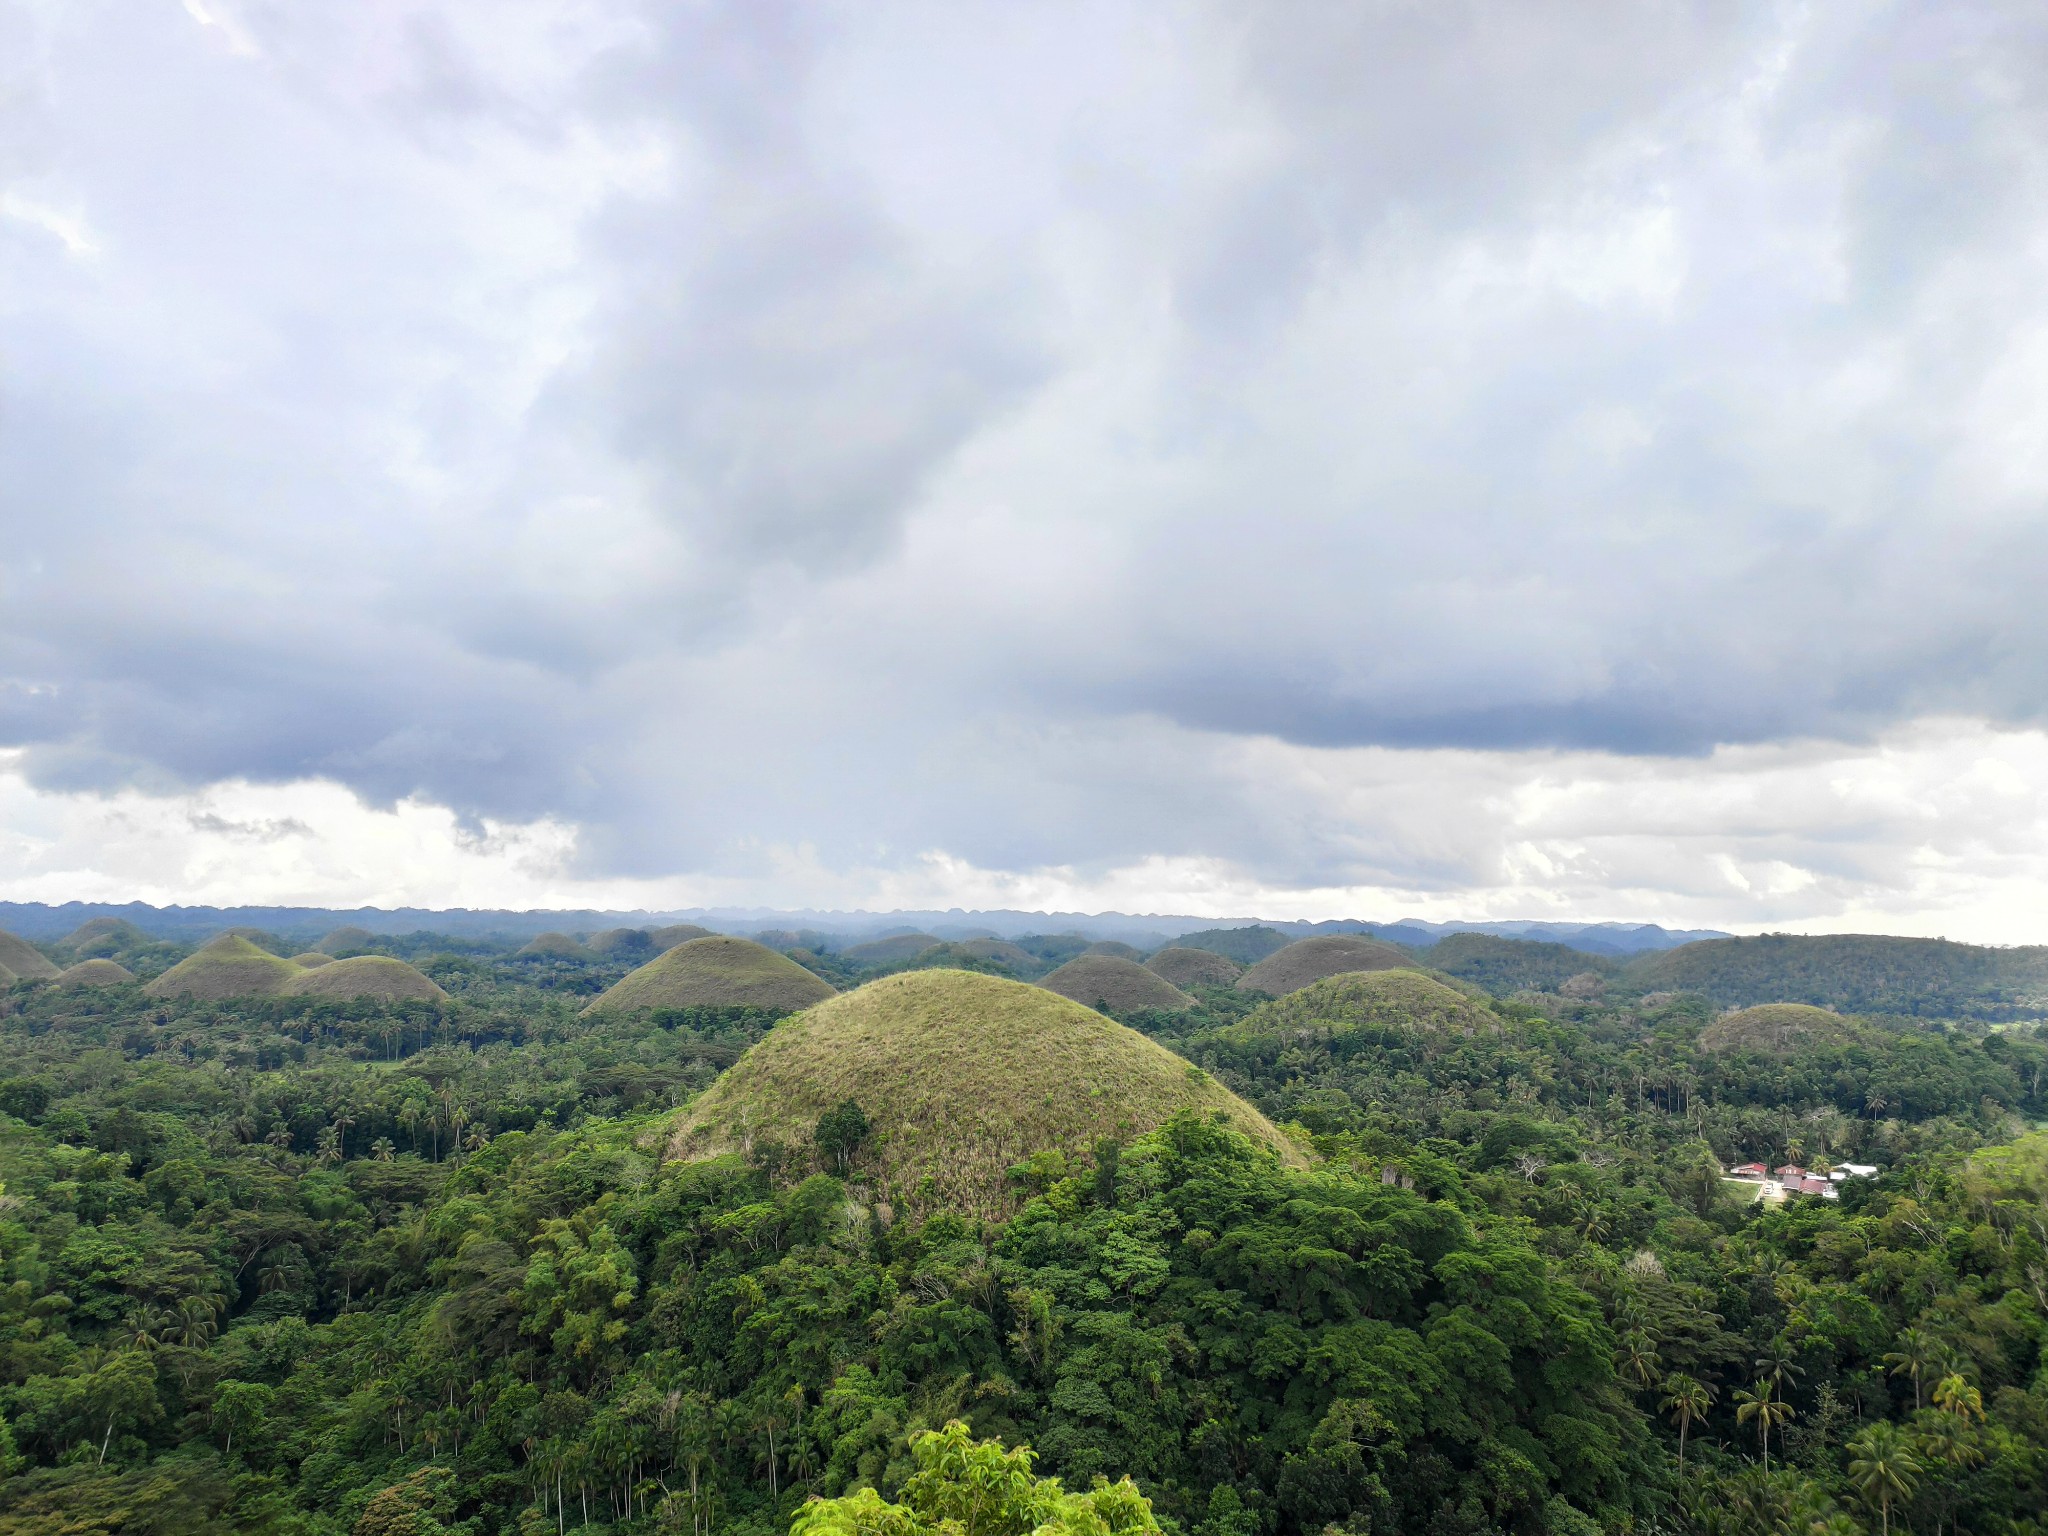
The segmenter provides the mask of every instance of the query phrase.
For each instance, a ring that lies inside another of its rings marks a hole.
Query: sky
[[[502,906],[1013,907],[1278,917],[1542,918],[2048,942],[2048,10],[2036,4],[1326,3],[810,4],[763,0],[407,0],[331,8],[242,0],[0,0],[0,894],[12,899]]]

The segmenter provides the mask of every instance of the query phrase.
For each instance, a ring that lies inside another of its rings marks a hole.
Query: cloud
[[[2048,22],[2027,6],[1266,8],[1253,17],[1191,2],[1032,8],[422,1],[350,12],[215,1],[134,15],[28,7],[0,16],[11,132],[0,187],[0,734],[32,794],[197,806],[219,786],[327,786],[372,816],[448,814],[454,827],[549,827],[560,880],[712,890],[1048,881],[1047,890],[1192,890],[1485,903],[1544,878],[1575,903],[1728,923],[2005,888],[1994,840],[1926,840],[1895,816],[1812,839],[1752,837],[1725,765],[1742,752],[1871,765],[1930,727],[2026,742],[2045,721],[2039,582],[2048,564],[2048,297]],[[1639,870],[1626,835],[1645,802],[1691,805],[1698,823]],[[1524,838],[1504,806],[1584,804],[1577,832]],[[187,834],[282,858],[306,836],[259,841],[181,822]],[[1939,845],[1945,877],[1887,862]],[[1562,762],[1602,789],[1576,801],[1554,778]]]
[[[876,844],[829,858],[803,838],[810,820],[792,810],[759,819],[749,844],[692,873],[634,877],[591,868],[586,831],[555,819],[466,826],[448,809],[410,800],[375,808],[330,782],[222,783],[184,795],[42,791],[0,761],[0,880],[15,899],[673,910],[707,906],[920,909],[952,906],[1283,918],[1567,919],[1613,917],[1797,931],[1893,931],[1993,942],[2034,942],[2048,875],[2048,735],[1946,720],[1925,722],[1853,752],[1816,742],[1721,749],[1703,761],[1579,754],[1302,748],[1273,740],[1149,741],[1181,768],[1172,803],[1204,812],[1177,841],[1165,816],[1119,839],[1095,824],[1097,858],[1035,865],[1017,860],[1016,845],[951,825],[946,845]],[[1044,835],[1032,820],[1117,801],[1100,795],[1031,806],[1005,837]]]

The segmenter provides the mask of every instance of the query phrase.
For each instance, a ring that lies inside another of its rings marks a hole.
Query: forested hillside
[[[813,1495],[918,1499],[912,1436],[960,1420],[966,1435],[1027,1447],[1071,1490],[1130,1475],[1163,1530],[1193,1536],[1326,1533],[2039,1531],[2048,1493],[2048,1136],[2025,1128],[2047,1112],[2048,1047],[2036,1027],[1878,1020],[1775,1053],[1700,1046],[1714,1006],[1682,995],[1644,1005],[1516,987],[1493,999],[1399,970],[1334,979],[1274,1000],[1198,983],[1194,1008],[1129,1016],[1203,1082],[1234,1091],[1298,1138],[1303,1167],[1199,1113],[1016,1164],[1006,1207],[973,1220],[890,1183],[888,1082],[873,1078],[808,1130],[763,1130],[726,1155],[690,1162],[674,1154],[675,1113],[776,1025],[774,1012],[736,1007],[583,1013],[632,963],[599,954],[450,953],[423,937],[403,948],[447,1000],[150,998],[141,986],[18,981],[0,999],[0,1532],[784,1532]],[[1753,1205],[1720,1167],[1747,1159],[1876,1165],[1835,1200]],[[812,1530],[868,1529],[837,1505]]]
[[[1726,1008],[1785,1001],[1835,1007],[1848,1011],[1994,1019],[2048,1016],[2048,947],[1987,948],[1939,940],[1854,935],[1824,936],[1767,935],[1702,941],[1642,958],[1628,965],[1623,979],[1637,991],[1695,992]]]

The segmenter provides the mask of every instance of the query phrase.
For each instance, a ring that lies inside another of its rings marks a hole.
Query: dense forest
[[[1241,1096],[1303,1145],[1299,1167],[1203,1114],[1016,1165],[1010,1213],[984,1221],[890,1197],[872,1181],[867,1106],[850,1103],[800,1142],[762,1138],[742,1154],[681,1161],[663,1132],[671,1116],[778,1024],[774,1008],[584,1012],[641,957],[628,945],[514,946],[422,935],[363,943],[413,961],[447,1001],[152,997],[140,986],[17,981],[0,1004],[0,1532],[768,1532],[1101,1531],[1247,1536],[1340,1532],[2039,1533],[2048,1526],[2048,1132],[2048,1045],[2039,1026],[1891,1005],[1845,1034],[1780,1051],[1704,1049],[1712,989],[1635,987],[1623,966],[1552,946],[1446,941],[1437,1016],[1373,1006],[1327,982],[1280,999],[1190,982],[1190,1007],[1128,1011],[1125,1020]],[[1020,973],[1074,960],[1085,940],[863,959],[794,933],[781,946],[836,987],[923,964]],[[1754,1201],[1722,1168],[1744,1160],[1877,1166],[1831,1200]],[[186,952],[134,936],[100,946],[146,979]],[[963,1489],[1006,1490],[968,1520]]]

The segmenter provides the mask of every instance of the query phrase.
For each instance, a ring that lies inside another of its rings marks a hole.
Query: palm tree
[[[1664,1393],[1660,1407],[1675,1419],[1679,1432],[1679,1466],[1683,1472],[1686,1444],[1691,1424],[1708,1413],[1715,1395],[1713,1388],[1686,1373],[1673,1373],[1664,1381]]]
[[[1735,1393],[1738,1425],[1756,1420],[1759,1429],[1764,1469],[1769,1470],[1769,1439],[1772,1428],[1782,1426],[1794,1416],[1791,1405],[1776,1398],[1774,1384],[1768,1380],[1760,1380],[1753,1391],[1739,1391]]]
[[[217,1331],[215,1319],[218,1308],[217,1299],[190,1294],[179,1303],[177,1330],[178,1341],[188,1348],[196,1349],[205,1347]]]
[[[1660,1362],[1655,1343],[1651,1336],[1641,1328],[1632,1328],[1623,1334],[1620,1346],[1615,1353],[1615,1361],[1618,1373],[1634,1382],[1638,1390],[1654,1386],[1657,1376],[1657,1368]]]
[[[1782,1339],[1773,1340],[1766,1352],[1755,1359],[1754,1363],[1761,1376],[1768,1379],[1780,1393],[1788,1392],[1790,1383],[1804,1375],[1803,1371],[1795,1362],[1795,1356]]]
[[[1948,1374],[1944,1375],[1933,1391],[1933,1401],[1936,1407],[1963,1420],[1983,1418],[1981,1392],[1952,1367]]]
[[[1849,1478],[1866,1503],[1880,1509],[1882,1536],[1889,1536],[1889,1509],[1894,1502],[1910,1498],[1916,1485],[1914,1479],[1922,1469],[1899,1428],[1888,1420],[1872,1424],[1850,1444]]]
[[[1921,1328],[1906,1329],[1899,1337],[1897,1349],[1884,1355],[1883,1360],[1892,1376],[1906,1374],[1911,1378],[1914,1388],[1915,1411],[1921,1407],[1921,1391],[1923,1378],[1934,1375],[1939,1357],[1938,1348],[1933,1339]]]
[[[372,1143],[371,1154],[374,1159],[381,1162],[389,1162],[395,1159],[395,1144],[387,1137],[380,1136]]]

